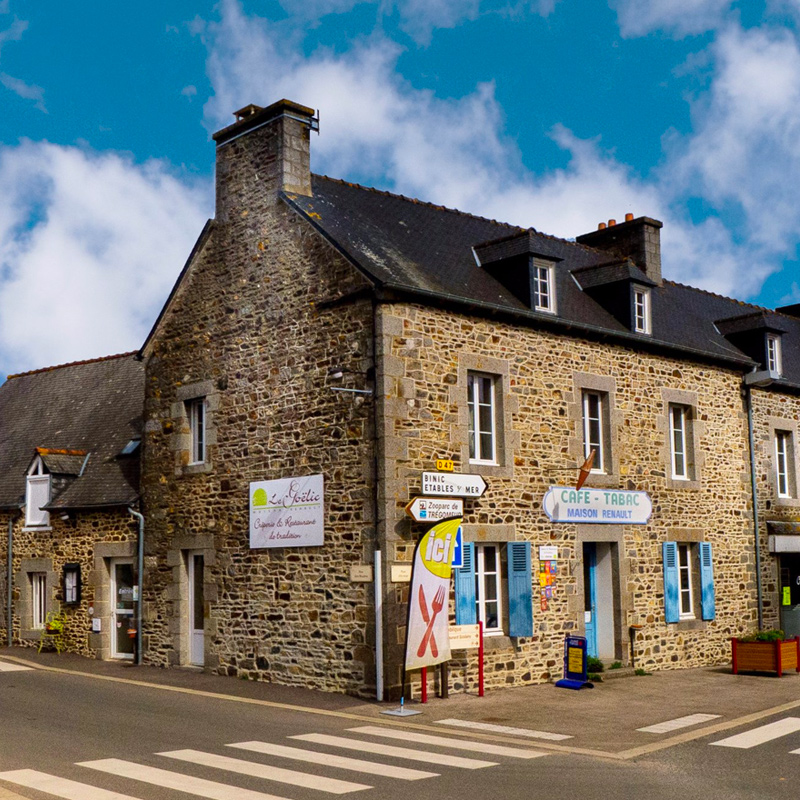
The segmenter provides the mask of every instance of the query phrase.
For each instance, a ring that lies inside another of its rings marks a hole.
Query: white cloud
[[[27,84],[23,80],[15,78],[5,73],[0,73],[0,84],[24,99],[34,100],[36,108],[44,113],[48,113],[44,103],[44,92],[43,88],[38,86]]]
[[[5,43],[15,41],[19,41],[28,26],[28,22],[15,18],[11,25],[7,29],[0,31],[0,54]]]
[[[151,161],[141,165],[114,153],[97,154],[75,148],[25,141],[16,147],[0,148],[0,362],[9,372],[139,348],[204,223],[209,187],[191,187],[171,174],[163,163]]]
[[[691,35],[701,34],[719,27],[729,14],[734,0],[612,0],[611,6],[616,9],[622,37],[633,37],[642,36],[657,30],[662,30],[670,33],[679,38]]]

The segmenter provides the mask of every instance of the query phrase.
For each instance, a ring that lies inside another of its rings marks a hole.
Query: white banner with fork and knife
[[[406,646],[405,669],[410,670],[430,666],[449,660],[451,656],[448,613],[453,552],[458,529],[462,522],[460,517],[437,523],[420,539],[415,552],[410,597]]]

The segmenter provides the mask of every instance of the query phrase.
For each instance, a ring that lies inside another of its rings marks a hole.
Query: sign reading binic
[[[488,486],[480,475],[453,473],[422,472],[422,493],[426,495],[471,497],[481,497]]]
[[[601,489],[585,489],[577,490],[572,487],[551,486],[543,499],[543,509],[552,522],[574,522],[608,524],[647,524],[652,513],[652,503],[647,493],[638,491],[609,490]]]

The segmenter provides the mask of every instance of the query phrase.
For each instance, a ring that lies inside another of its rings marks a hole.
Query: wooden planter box
[[[746,642],[735,638],[731,639],[733,673],[746,672],[768,672],[775,673],[780,677],[783,672],[793,670],[800,672],[800,636],[793,639],[771,642]]]

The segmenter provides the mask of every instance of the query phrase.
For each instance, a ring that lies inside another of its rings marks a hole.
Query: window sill
[[[666,477],[666,488],[674,490],[696,491],[701,489],[702,487],[701,481],[697,479],[689,479]]]
[[[27,525],[22,528],[22,532],[28,532],[39,531],[46,532],[54,530],[50,525],[42,526],[29,526]]]
[[[475,474],[488,477],[509,478],[513,477],[513,465],[494,464],[483,462],[469,462],[467,466],[466,472],[470,474]]]
[[[34,629],[22,630],[19,637],[23,640],[32,641],[36,641],[40,640],[43,632],[44,628],[39,629]]]
[[[512,638],[502,633],[500,634],[484,634],[484,651],[508,650],[512,648]]]
[[[776,507],[791,508],[796,508],[800,507],[800,499],[793,497],[777,497],[774,502]]]
[[[678,623],[674,623],[676,631],[686,631],[705,630],[706,626],[706,622],[704,620],[696,618],[690,619],[681,619]]]
[[[185,475],[192,475],[208,473],[212,471],[212,464],[209,462],[188,464],[183,468],[182,473]]]

